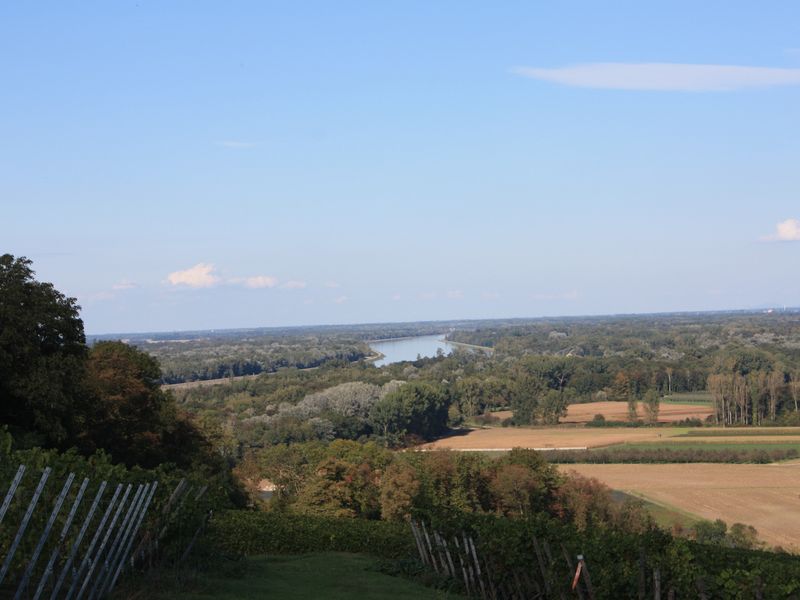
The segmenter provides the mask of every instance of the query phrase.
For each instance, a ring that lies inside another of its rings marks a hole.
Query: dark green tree
[[[36,442],[52,446],[66,446],[82,427],[81,418],[84,413],[82,386],[86,353],[84,329],[76,299],[67,297],[48,283],[35,281],[30,259],[5,254],[0,257],[0,423],[7,424],[16,435],[34,433]]]

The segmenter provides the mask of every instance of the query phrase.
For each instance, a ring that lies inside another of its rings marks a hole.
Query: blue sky
[[[800,134],[800,4],[736,2],[486,2],[155,2],[3,3],[0,7],[0,251],[31,257],[39,278],[78,298],[90,333],[304,324],[718,309],[800,304]]]

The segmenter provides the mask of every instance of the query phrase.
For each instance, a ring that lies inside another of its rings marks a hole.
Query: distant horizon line
[[[755,314],[766,314],[776,311],[780,313],[789,312],[800,312],[800,306],[790,306],[768,306],[756,308],[693,310],[591,314],[523,317],[462,318],[401,321],[386,321],[343,323],[323,323],[300,325],[283,325],[211,328],[205,329],[188,329],[115,332],[85,334],[85,338],[106,338],[120,336],[138,336],[165,334],[194,334],[208,332],[231,332],[322,328],[338,328],[422,324],[505,321],[530,321],[625,317],[731,314],[732,313]]]

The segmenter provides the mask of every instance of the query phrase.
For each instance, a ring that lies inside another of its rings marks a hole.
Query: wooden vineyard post
[[[653,571],[654,587],[654,600],[661,600],[661,581],[660,570],[657,566]]]
[[[456,578],[456,572],[454,564],[451,557],[446,539],[442,535],[437,534],[438,536],[448,562],[450,571],[451,577]]]
[[[575,569],[574,565],[566,548],[562,543],[561,545],[562,551],[566,562],[569,569],[569,574],[577,573]],[[576,591],[580,600],[584,600],[585,598],[583,591],[580,585],[576,585],[571,588]]]
[[[63,486],[50,515],[33,553],[29,559],[24,573],[15,593],[14,600],[19,600],[22,596],[27,586],[36,564],[58,516],[75,477],[75,473],[70,473]]]
[[[424,548],[424,544],[422,540],[416,524],[414,520],[410,520],[410,525],[411,529],[420,558],[421,562],[426,566],[431,566]]]
[[[25,464],[20,464],[16,474],[11,483],[2,505],[0,507],[0,525],[10,505],[16,491],[24,475],[26,468]]]
[[[421,523],[422,528],[428,551],[431,558],[431,562],[434,569],[437,573],[440,573],[439,567],[435,558],[432,543],[431,545],[430,537],[428,533],[424,523]]]
[[[559,578],[554,574],[553,570],[556,565],[556,562],[553,557],[549,543],[545,538],[542,542],[543,548],[548,561],[548,573],[552,579],[554,579],[556,583],[556,588],[558,592],[559,596],[562,600],[566,600],[566,598],[562,586],[558,585]]]
[[[580,571],[586,584],[587,590],[588,595],[590,600],[594,600],[594,596],[593,589],[589,572],[588,568],[584,559],[583,555],[578,555],[577,558]]]
[[[66,521],[63,527],[57,543],[51,554],[42,576],[35,592],[34,600],[38,600],[43,591],[45,585],[52,573],[55,562],[60,552],[73,521],[86,489],[90,481],[87,477],[84,479],[74,500]]]
[[[13,557],[28,525],[51,471],[51,467],[46,467],[43,472],[39,482],[21,523],[3,564],[0,568],[0,582],[1,584],[10,568]]]
[[[551,595],[552,591],[551,583],[549,575],[545,566],[542,550],[537,538],[533,535],[533,543],[537,561],[547,596]]]
[[[481,594],[482,598],[486,598],[487,596],[482,574],[474,542],[470,536],[469,540],[471,551],[472,556],[474,560],[475,568],[477,577],[481,590]]]
[[[472,577],[472,570],[467,556],[466,555],[466,548],[462,549],[459,543],[459,539],[456,535],[453,540],[458,553],[459,559],[464,577],[465,585],[468,595],[477,594],[477,590],[474,586],[474,581]],[[465,562],[465,558],[468,560]]]
[[[84,536],[92,520],[107,485],[107,481],[102,481],[93,502],[80,530],[74,542],[67,561],[63,567],[61,573],[51,594],[50,600],[55,600],[61,588],[68,573],[70,573],[72,565]],[[37,594],[33,600],[37,600],[42,591],[37,590]],[[121,486],[116,489],[118,493]],[[40,587],[43,587],[43,583],[40,583]]]

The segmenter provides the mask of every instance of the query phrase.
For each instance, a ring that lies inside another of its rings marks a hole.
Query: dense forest
[[[464,343],[491,343],[496,351],[491,355],[464,349],[447,356],[424,358],[377,369],[366,362],[326,365],[311,373],[284,371],[273,376],[232,382],[228,385],[177,390],[178,403],[204,423],[226,432],[230,443],[251,446],[314,440],[373,438],[391,445],[404,445],[465,422],[490,418],[492,410],[509,409],[514,413],[509,425],[557,424],[570,403],[610,400],[632,403],[643,401],[647,413],[632,418],[656,421],[660,398],[679,392],[709,391],[716,408],[712,424],[798,424],[798,396],[800,392],[800,314],[742,314],[680,315],[535,321],[526,324],[512,323],[493,329],[453,329],[448,336]],[[391,404],[397,407],[405,384],[418,391],[423,383],[436,427],[420,427],[414,419],[380,417],[384,398],[392,392]],[[439,398],[448,406],[440,411]]]

